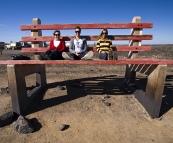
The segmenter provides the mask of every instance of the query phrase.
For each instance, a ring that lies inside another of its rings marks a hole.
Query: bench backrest
[[[122,46],[118,46],[120,50],[118,51],[145,51],[151,50],[151,46],[141,46],[141,41],[144,40],[152,40],[152,35],[142,35],[142,32],[143,28],[152,28],[153,26],[153,24],[148,22],[146,23],[141,23],[141,18],[139,17],[134,17],[132,21],[132,23],[109,23],[85,24],[41,24],[41,20],[38,18],[34,18],[33,20],[33,24],[27,25],[20,25],[20,29],[23,31],[29,30],[30,32],[31,30],[31,36],[23,36],[21,40],[21,41],[26,42],[32,42],[32,47],[34,48],[43,47],[42,44],[43,42],[52,40],[55,37],[51,36],[42,36],[42,31],[40,30],[58,30],[56,29],[62,30],[66,30],[73,29],[73,31],[76,26],[80,26],[82,30],[83,29],[101,29],[105,28],[109,30],[110,29],[131,29],[131,34],[129,35],[110,35],[109,38],[114,41],[115,40],[129,40],[129,46]],[[97,34],[99,35],[83,35],[82,37],[87,39],[87,41],[97,41],[100,33]],[[68,41],[75,36],[63,36],[62,38],[66,41]],[[144,48],[141,50],[140,49],[140,48]],[[128,47],[131,46],[133,47]]]

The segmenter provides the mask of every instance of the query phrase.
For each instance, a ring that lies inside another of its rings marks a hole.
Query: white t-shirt
[[[82,51],[83,41],[82,39],[77,40],[75,39],[74,38],[75,51],[76,52],[80,53]]]
[[[60,41],[55,41],[54,39],[54,46],[57,47],[58,47],[58,46],[60,43]]]

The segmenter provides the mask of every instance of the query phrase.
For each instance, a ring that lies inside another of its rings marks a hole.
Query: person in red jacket
[[[62,56],[62,52],[66,51],[65,50],[65,41],[62,39],[60,39],[60,32],[59,30],[55,30],[53,34],[54,36],[54,40],[51,40],[50,42],[49,49],[43,54],[45,55],[43,55],[38,59],[47,60],[63,60],[64,58]]]

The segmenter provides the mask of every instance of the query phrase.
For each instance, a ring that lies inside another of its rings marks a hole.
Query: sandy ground
[[[38,96],[28,108],[25,117],[32,121],[35,131],[30,134],[19,134],[13,130],[12,126],[10,125],[0,128],[0,142],[3,143],[11,142],[18,143],[27,143],[31,142],[36,143],[110,143],[149,143],[153,142],[160,143],[173,143],[173,108],[172,110],[173,102],[173,66],[168,67],[167,75],[160,114],[160,117],[152,120],[149,115],[138,101],[134,97],[130,91],[122,91],[121,87],[123,83],[124,77],[125,66],[109,66],[105,65],[91,66],[87,65],[83,66],[63,65],[48,65],[46,68],[48,85]],[[12,110],[11,109],[11,97],[7,94],[0,95],[0,115]],[[142,57],[152,57],[173,59],[173,51],[165,52],[157,50],[153,50],[149,54],[144,52],[139,54]],[[0,65],[0,75],[1,87],[7,86],[8,80],[5,65]],[[147,80],[145,75],[137,74],[136,84],[144,90],[145,90],[146,82]],[[35,85],[35,74],[26,77],[26,82],[28,87],[31,87]],[[110,95],[110,98],[104,100],[111,102],[111,106],[106,106],[102,101],[104,93]],[[59,131],[58,127],[62,124],[68,125],[67,129],[63,131]],[[10,54],[0,55],[0,60],[10,59]],[[73,87],[73,82],[80,81],[82,86],[80,87]],[[65,86],[65,90],[58,90],[57,85]],[[128,53],[120,53],[118,58],[122,58]]]

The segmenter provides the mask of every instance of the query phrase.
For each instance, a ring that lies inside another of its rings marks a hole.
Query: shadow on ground
[[[83,78],[75,80],[70,80],[59,82],[49,83],[40,93],[26,111],[26,115],[43,110],[47,108],[55,106],[62,103],[67,102],[89,95],[101,95],[105,94],[112,95],[120,95],[124,96],[128,94],[133,94],[127,89],[123,88],[123,84],[124,78],[117,77],[116,75],[108,75],[110,76],[95,77],[87,78]],[[167,75],[163,95],[164,95],[160,111],[160,116],[161,116],[170,110],[173,106],[173,85],[169,83],[168,82],[173,80],[173,76],[171,75]],[[55,88],[60,85],[61,86],[67,87],[64,89],[67,90],[67,95],[61,96],[58,95],[58,92],[57,96],[52,98],[42,100],[45,95],[45,94],[48,89]],[[136,78],[136,85],[145,92],[145,90],[147,82],[147,78],[145,77],[138,77],[140,78]]]

